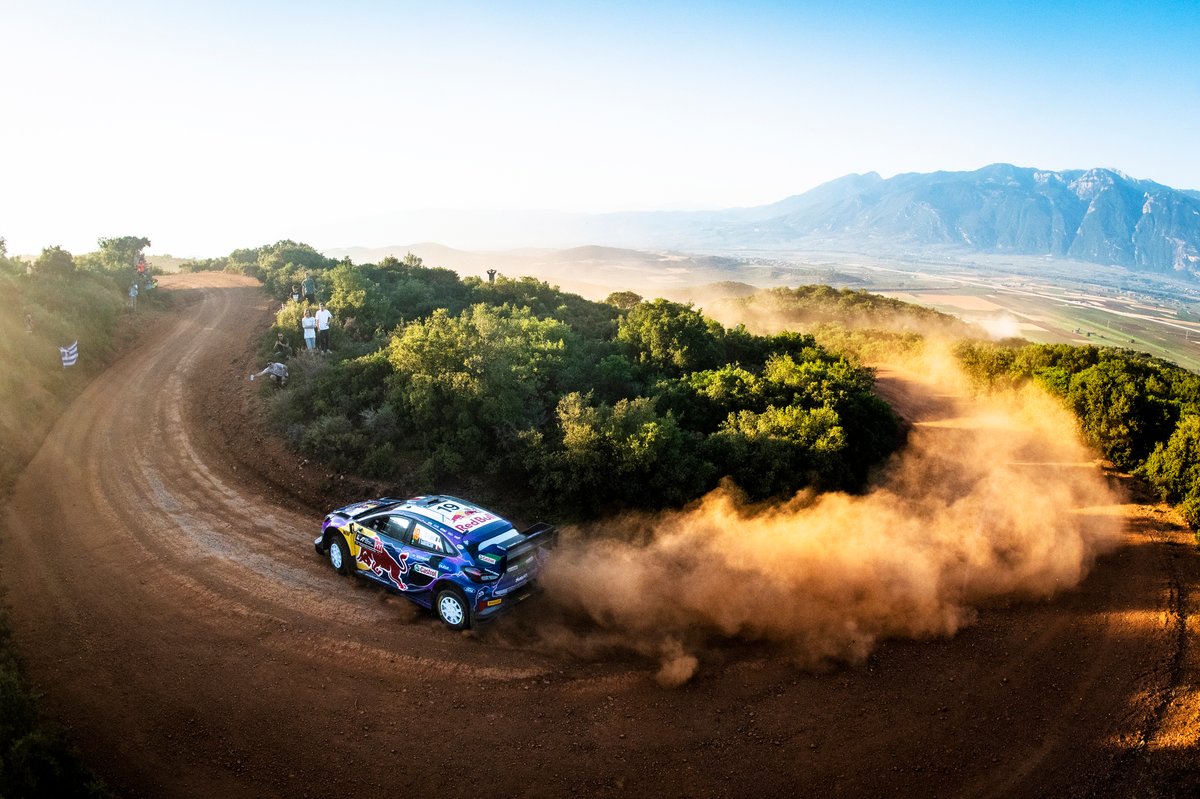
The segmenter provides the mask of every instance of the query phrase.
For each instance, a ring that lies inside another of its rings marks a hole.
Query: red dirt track
[[[1,576],[17,642],[47,715],[61,723],[95,769],[122,795],[255,797],[376,795],[473,796],[867,797],[1176,796],[1197,790],[1198,677],[1195,606],[1200,560],[1192,538],[1152,504],[1128,504],[1127,545],[1100,560],[1082,586],[1051,601],[982,610],[976,623],[949,640],[885,642],[865,663],[811,673],[768,644],[731,642],[703,654],[697,676],[679,689],[663,689],[654,680],[655,665],[626,654],[588,660],[519,646],[505,619],[476,633],[453,634],[407,601],[333,573],[310,545],[331,498],[365,492],[285,453],[258,429],[253,343],[269,319],[269,301],[255,282],[223,273],[164,277],[162,287],[186,298],[177,315],[92,383],[56,426],[20,479],[4,511]],[[934,409],[893,376],[883,387],[917,414]],[[537,598],[512,613],[537,614]]]

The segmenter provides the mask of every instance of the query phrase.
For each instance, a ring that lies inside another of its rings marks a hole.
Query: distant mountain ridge
[[[971,172],[907,173],[885,180],[875,173],[847,176],[759,210],[760,221],[727,227],[720,233],[729,243],[770,248],[814,240],[868,243],[882,239],[909,245],[952,245],[979,252],[1056,256],[1152,271],[1185,273],[1192,277],[1200,277],[1200,192],[1182,191],[1105,168],[1056,172],[996,164]],[[770,208],[781,213],[760,218]]]
[[[838,250],[880,254],[950,248],[972,253],[996,253],[1058,257],[1200,280],[1200,191],[1180,190],[1111,169],[1054,171],[995,164],[970,172],[904,173],[885,180],[876,173],[851,174],[766,206],[698,212],[609,213],[561,223],[559,230],[579,239],[616,246],[697,251],[805,251]]]
[[[582,269],[589,258],[581,245],[654,251],[667,267],[665,253],[718,253],[726,255],[815,252],[843,252],[879,255],[939,255],[947,252],[1047,256],[1122,267],[1179,278],[1200,279],[1200,191],[1176,189],[1109,169],[1050,171],[1000,163],[969,172],[905,173],[886,179],[874,172],[848,175],[769,205],[706,211],[674,211],[579,214],[555,212],[450,212],[427,219],[425,238],[450,241],[473,250],[523,247],[526,254],[559,261],[554,269],[563,274]],[[357,259],[397,248],[339,249]],[[436,254],[467,268],[468,254],[451,251]],[[574,248],[566,258],[530,248]],[[635,256],[625,253],[621,257],[651,268],[646,252]]]

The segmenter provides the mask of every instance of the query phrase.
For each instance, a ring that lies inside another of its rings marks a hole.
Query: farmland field
[[[1036,343],[1071,343],[1130,348],[1164,358],[1192,371],[1200,371],[1200,286],[1119,268],[1031,258],[981,259],[971,261],[866,257],[841,254],[820,255],[804,254],[791,259],[771,258],[752,259],[746,268],[759,274],[749,282],[793,285],[821,282],[840,287],[861,289],[934,308],[984,327],[993,337],[1020,337]]]

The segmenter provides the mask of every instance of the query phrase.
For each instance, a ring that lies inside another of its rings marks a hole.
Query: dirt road
[[[807,672],[773,644],[729,641],[708,648],[696,677],[677,689],[663,689],[653,678],[655,665],[630,654],[576,656],[518,644],[519,619],[466,634],[451,633],[406,601],[334,573],[311,549],[325,501],[364,490],[288,455],[263,435],[247,412],[258,402],[251,342],[268,317],[268,300],[251,280],[204,273],[162,279],[188,299],[176,322],[134,350],[90,386],[53,431],[22,477],[4,511],[0,571],[19,646],[48,715],[60,720],[97,770],[126,796],[528,796],[1173,796],[1196,788],[1197,676],[1195,601],[1200,562],[1190,538],[1151,504],[1128,504],[1127,545],[1102,558],[1081,586],[1048,602],[985,608],[973,625],[948,640],[887,642],[863,663]],[[900,378],[890,378],[894,396],[914,393]],[[939,407],[910,396],[918,413]],[[535,599],[516,614],[540,613]]]

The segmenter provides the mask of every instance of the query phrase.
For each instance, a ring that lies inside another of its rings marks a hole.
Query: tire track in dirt
[[[1181,697],[1188,668],[1171,668],[1181,636],[1166,612],[1194,594],[1196,558],[1174,559],[1175,577],[1164,572],[1167,548],[1187,542],[1184,532],[1147,520],[1131,522],[1126,548],[1104,558],[1080,587],[1049,603],[1018,603],[981,610],[977,623],[950,640],[887,643],[861,665],[815,673],[798,669],[786,652],[764,644],[714,644],[692,683],[668,692],[654,684],[652,663],[522,647],[522,617],[503,619],[476,634],[452,634],[402,599],[332,574],[310,546],[321,517],[309,495],[287,491],[285,475],[248,472],[260,444],[241,434],[260,387],[245,382],[269,301],[252,281],[219,273],[170,277],[161,282],[191,299],[173,328],[132,351],[92,384],[53,430],[4,508],[1,575],[18,643],[49,715],[61,720],[98,770],[130,796],[326,796],[394,791],[448,796],[660,795],[665,796],[1085,796],[1143,783],[1144,761],[1128,753],[1179,728],[1173,712],[1160,712],[1165,690]],[[900,376],[883,377],[921,413],[936,415],[940,403]],[[326,478],[310,473],[298,484],[316,486]],[[1167,752],[1176,765],[1185,747]],[[541,612],[529,602],[517,614]]]

